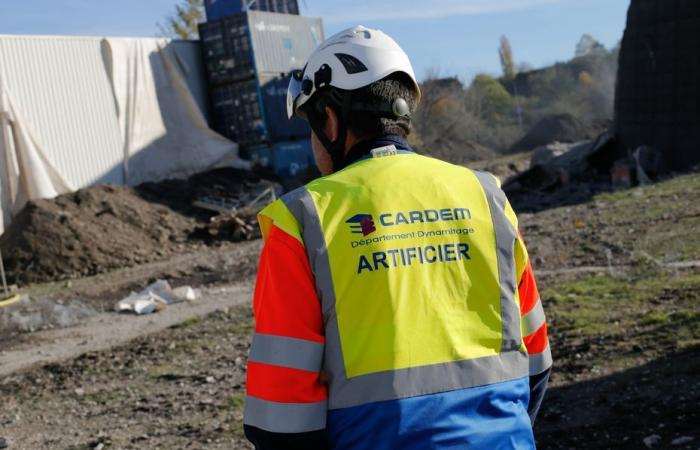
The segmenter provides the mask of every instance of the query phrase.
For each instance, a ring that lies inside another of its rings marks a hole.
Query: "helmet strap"
[[[347,138],[349,118],[352,108],[352,96],[350,92],[345,92],[343,96],[342,102],[339,108],[334,108],[338,116],[338,135],[335,141],[331,141],[325,133],[324,128],[325,122],[315,115],[309,116],[309,123],[312,129],[327,151],[330,155],[334,172],[341,167],[345,156],[345,146]],[[318,116],[322,117],[326,114],[324,113]]]

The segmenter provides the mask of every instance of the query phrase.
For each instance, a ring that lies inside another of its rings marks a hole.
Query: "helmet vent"
[[[351,55],[340,53],[335,53],[335,55],[340,61],[346,70],[348,74],[355,74],[368,71],[368,68],[358,59]]]

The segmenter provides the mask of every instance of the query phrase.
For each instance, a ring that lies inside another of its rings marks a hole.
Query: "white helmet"
[[[303,71],[298,71],[291,77],[287,98],[287,111],[290,119],[296,114],[300,113],[299,109],[320,89],[330,86],[347,91],[360,89],[395,73],[404,73],[412,80],[416,95],[416,102],[420,100],[420,90],[409,58],[394,40],[380,30],[369,29],[362,26],[358,26],[339,32],[321,44],[310,57]],[[405,101],[401,104],[394,105],[393,109],[397,116],[409,115]]]

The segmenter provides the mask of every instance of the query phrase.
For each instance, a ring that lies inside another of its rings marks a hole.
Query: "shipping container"
[[[265,127],[268,135],[271,141],[281,141],[292,140],[310,137],[311,130],[307,122],[298,118],[289,119],[287,114],[286,97],[288,85],[289,85],[290,75],[285,76],[273,76],[269,77],[265,76],[260,76],[260,85],[262,93],[264,113]]]
[[[214,118],[213,128],[220,133],[244,146],[249,146],[269,142],[273,142],[306,138],[310,136],[310,128],[306,122],[297,118],[289,120],[286,111],[286,93],[289,80],[289,76],[282,77],[263,77],[261,81],[251,80],[237,82],[217,87],[212,90],[212,114]]]
[[[199,31],[203,57],[210,85],[214,86],[252,78],[255,76],[255,71],[247,19],[246,15],[242,14],[217,21],[207,22],[199,25]]]
[[[277,143],[272,148],[271,159],[272,157],[272,168],[276,174],[282,177],[296,177],[315,165],[310,139]]]
[[[263,74],[286,74],[293,70],[302,68],[310,55],[323,40],[323,27],[321,19],[265,12],[253,11],[246,13],[242,13],[219,20],[200,24],[199,29],[202,50],[210,84],[216,86],[242,80]]]
[[[310,139],[276,143],[272,146],[271,153],[271,169],[279,176],[283,178],[290,177],[295,177],[301,174],[310,168],[314,166],[314,159]]]
[[[223,18],[249,10],[265,11],[283,14],[299,15],[299,9],[298,0],[205,0],[205,7],[207,20],[211,21]]]
[[[213,122],[213,129],[243,146],[269,141],[264,122],[259,86],[256,79],[251,79],[213,88],[211,92],[211,98]]]
[[[248,157],[259,172],[273,174],[283,179],[297,177],[303,175],[315,166],[312,147],[309,139],[303,140],[289,141],[256,146],[249,148],[246,152]]]
[[[323,24],[321,19],[264,12],[252,11],[247,14],[254,60],[254,65],[258,74],[267,73],[287,73],[296,69],[302,69],[312,53],[324,41]]]
[[[256,171],[261,172],[272,172],[272,149],[269,143],[255,146],[248,147],[241,152],[244,158],[249,159]]]
[[[291,71],[302,68],[311,54],[323,39],[322,21],[318,19],[264,12],[253,11],[200,25],[200,38],[202,42],[202,49],[211,89],[212,125],[214,129],[245,147],[265,143],[301,139],[310,137],[310,129],[307,123],[299,119],[288,120],[286,110],[286,92]]]

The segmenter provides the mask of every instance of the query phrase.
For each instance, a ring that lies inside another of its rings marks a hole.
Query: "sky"
[[[327,37],[345,28],[359,24],[385,31],[401,45],[412,60],[417,76],[422,79],[429,75],[456,76],[467,82],[478,73],[501,73],[498,51],[500,37],[505,34],[511,42],[516,64],[527,63],[534,67],[543,67],[558,61],[566,61],[573,56],[576,44],[584,33],[589,33],[610,49],[620,40],[624,30],[629,0],[359,0],[351,1],[329,0],[299,0],[303,15],[323,17]],[[179,0],[0,0],[0,34],[80,35],[103,36],[154,36],[159,34],[158,26],[174,9]]]

